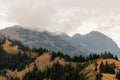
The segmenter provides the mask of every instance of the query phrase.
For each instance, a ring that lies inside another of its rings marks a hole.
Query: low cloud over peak
[[[41,29],[46,30],[53,32],[64,32],[69,34],[70,35],[74,35],[72,34],[79,33],[84,34],[89,32],[93,30],[99,31],[113,38],[116,42],[120,42],[120,39],[118,39],[118,35],[120,31],[119,25],[120,19],[120,8],[119,10],[120,5],[120,1],[118,0],[110,0],[112,1],[106,0],[64,0],[18,0],[11,0],[13,1],[7,0],[0,0],[0,24],[1,28],[15,24],[20,25],[22,25],[28,28],[34,29],[41,30]]]

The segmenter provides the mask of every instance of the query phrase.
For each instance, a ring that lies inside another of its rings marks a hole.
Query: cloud
[[[44,27],[50,25],[52,21],[52,19],[55,13],[56,13],[53,7],[49,4],[42,1],[43,2],[37,2],[39,1],[35,2],[32,1],[28,2],[20,2],[19,5],[16,1],[16,4],[13,4],[9,6],[7,14],[7,17],[9,21],[22,25],[29,26],[40,26]]]
[[[57,31],[62,32],[72,33],[80,26],[83,19],[88,16],[88,14],[84,14],[85,12],[80,11],[82,10],[77,9],[75,10],[71,8],[67,9],[67,10],[62,8],[59,6],[57,6],[57,5],[59,1],[57,1],[55,5],[54,1],[56,0],[52,0],[49,4],[48,2],[50,1],[47,0],[43,1],[35,0],[35,2],[32,0],[26,0],[25,2],[22,0],[22,1],[11,3],[13,2],[4,2],[4,3],[6,6],[6,10],[7,10],[5,14],[6,14],[6,20],[8,20],[10,22],[17,24],[22,25],[28,28],[35,29],[35,27],[38,31],[40,29],[47,30],[55,32]]]
[[[35,0],[35,2],[32,0],[26,0],[25,2],[22,0],[21,1],[9,2],[11,1],[3,2],[5,3],[1,2],[5,5],[2,6],[6,5],[5,10],[6,10],[5,15],[6,13],[6,20],[13,23],[17,24],[22,25],[28,28],[35,29],[35,27],[38,31],[40,29],[52,31],[55,32],[53,31],[65,32],[70,33],[76,30],[79,26],[81,22],[81,18],[84,18],[78,15],[80,14],[77,13],[73,10],[71,8],[66,10],[67,9],[63,9],[59,6],[57,6],[57,5],[59,1],[57,1],[55,5],[54,1],[56,0],[51,0],[51,2],[47,0],[43,1],[37,0]],[[81,14],[80,11],[79,13]],[[61,8],[58,8],[59,7]],[[76,16],[77,15],[79,16]]]
[[[16,0],[11,1],[9,0],[3,0],[5,1],[0,0],[0,3],[4,12],[6,15],[6,20],[12,23],[19,24],[19,25],[23,25],[29,28],[37,28],[37,30],[42,29],[52,31],[59,31],[66,32],[70,34],[76,32],[74,31],[78,31],[78,28],[86,23],[91,22],[94,26],[94,24],[98,24],[103,25],[109,22],[110,21],[108,19],[112,20],[108,17],[111,17],[112,11],[110,10],[116,6],[113,5],[119,6],[118,4],[120,1],[116,0],[117,1],[110,0],[112,1],[107,0],[103,1],[104,0],[84,0],[86,1],[80,0],[33,0],[18,0],[20,1]],[[97,28],[102,30],[103,29],[107,27],[103,27],[101,28]],[[117,9],[119,9],[118,7]],[[106,22],[107,20],[108,22]]]
[[[76,33],[87,33],[93,30],[96,30],[106,34],[107,35],[113,38],[118,44],[120,41],[120,39],[118,39],[118,33],[120,33],[120,27],[119,29],[120,23],[119,24],[120,20],[120,1],[118,0],[76,0],[11,0],[0,0],[0,22],[1,20],[0,26],[4,26],[13,24],[22,25],[26,28],[41,30],[47,30],[53,32],[64,32],[69,34],[72,35]]]

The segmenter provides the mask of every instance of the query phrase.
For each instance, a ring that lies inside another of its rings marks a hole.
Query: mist
[[[52,32],[63,32],[68,34],[71,36],[75,34],[76,33],[85,34],[91,31],[99,31],[109,36],[110,37],[120,45],[119,43],[120,41],[118,34],[120,34],[120,27],[119,29],[120,23],[120,8],[119,10],[120,5],[120,1],[119,0],[113,1],[115,0],[108,1],[110,0],[83,0],[85,1],[81,0],[33,0],[11,0],[13,1],[7,0],[0,0],[0,24],[1,28],[6,27],[8,27],[12,25],[20,25],[26,28],[32,29],[40,31],[42,30],[46,30]]]

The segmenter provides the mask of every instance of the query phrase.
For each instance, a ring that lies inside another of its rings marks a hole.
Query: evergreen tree
[[[116,77],[116,79],[120,80],[120,72],[117,72]]]
[[[95,62],[95,71],[97,71],[97,65],[98,65],[96,61]]]
[[[99,66],[101,72],[104,73],[116,74],[115,73],[115,67],[116,69],[115,63],[108,64],[108,63],[107,61],[104,65],[103,62],[101,62],[100,64],[100,68]]]
[[[100,72],[96,74],[96,80],[102,80],[102,76],[103,78],[101,71]]]

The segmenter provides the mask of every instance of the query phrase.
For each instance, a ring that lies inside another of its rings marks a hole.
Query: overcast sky
[[[28,28],[40,30],[47,30],[53,32],[64,32],[70,35],[72,35],[76,33],[85,34],[91,31],[99,31],[105,34],[110,37],[120,46],[120,4],[120,0],[0,0],[0,28],[3,28],[11,26],[16,24],[18,25],[22,25]]]

